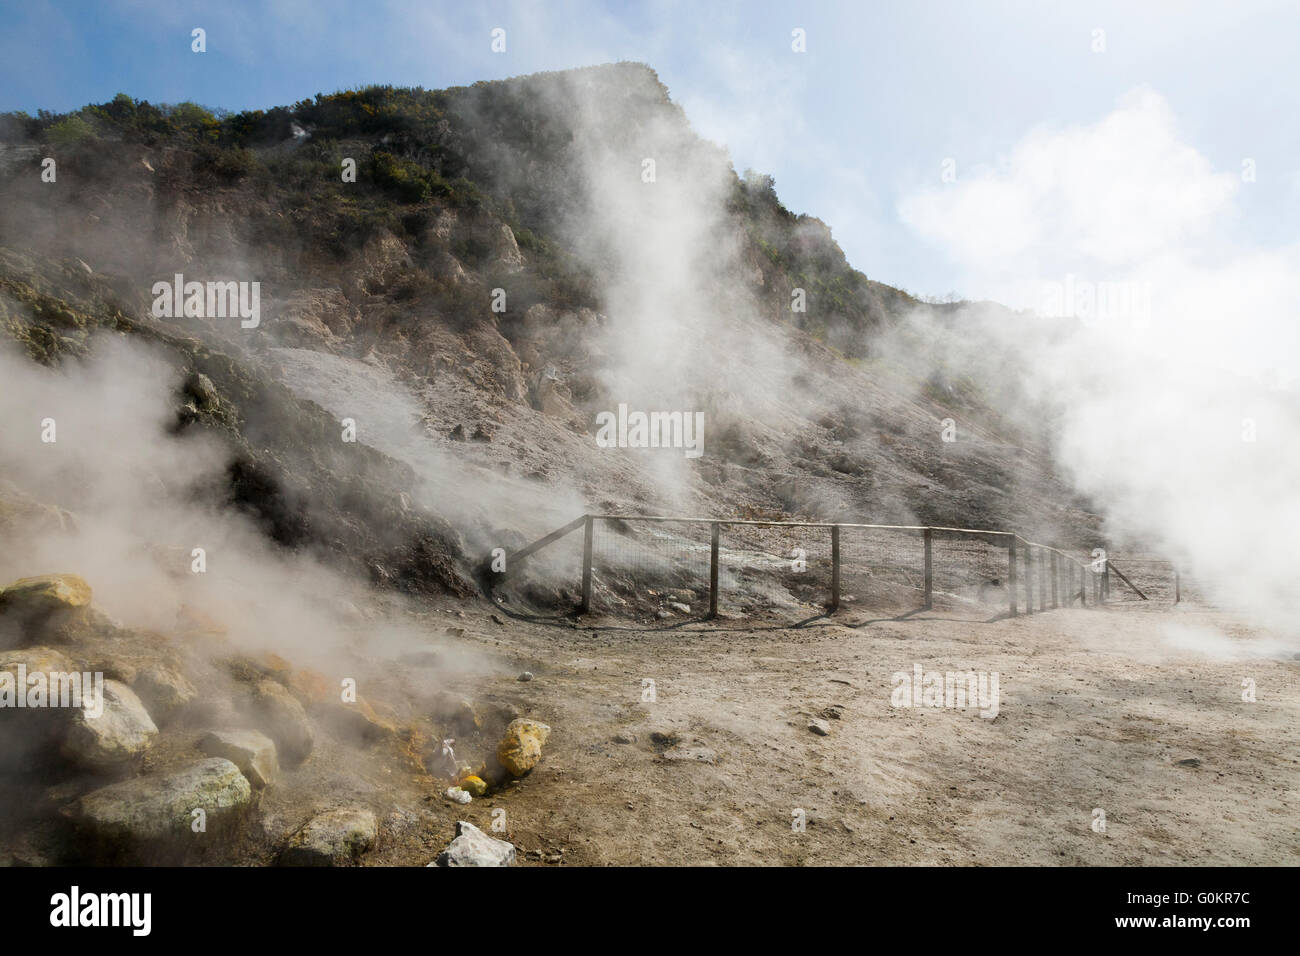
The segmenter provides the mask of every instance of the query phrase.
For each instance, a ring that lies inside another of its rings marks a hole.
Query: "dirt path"
[[[1067,610],[991,623],[960,622],[927,615],[853,628],[829,624],[799,629],[743,630],[738,622],[644,631],[613,621],[580,630],[469,616],[466,638],[500,660],[501,677],[485,692],[506,695],[555,728],[542,765],[514,788],[459,812],[486,828],[494,808],[506,809],[510,837],[521,850],[569,864],[1294,864],[1300,861],[1300,747],[1300,664],[1292,650],[1215,612],[1126,610]],[[995,720],[971,710],[891,706],[892,674],[912,671],[914,663],[926,670],[998,672],[1000,700]],[[807,725],[824,713],[830,736],[816,736]],[[1256,702],[1242,701],[1244,677],[1254,681]],[[1093,829],[1095,807],[1105,811],[1105,832]],[[513,681],[523,667],[537,675],[529,684]],[[805,832],[792,828],[796,809],[804,810]],[[654,680],[654,701],[642,701],[646,680]],[[652,738],[656,733],[680,738],[674,748]]]

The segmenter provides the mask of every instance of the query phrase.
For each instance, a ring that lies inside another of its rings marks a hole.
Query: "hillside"
[[[1025,316],[985,304],[927,305],[850,267],[825,222],[786,210],[768,176],[734,171],[723,149],[699,138],[650,68],[627,63],[436,91],[378,88],[336,93],[265,111],[218,115],[191,104],[162,108],[121,96],[73,114],[0,118],[0,315],[3,331],[33,361],[76,375],[109,335],[161,349],[175,369],[175,436],[201,432],[228,450],[219,478],[195,492],[249,515],[276,545],[360,572],[370,583],[412,592],[471,593],[474,567],[491,548],[521,544],[587,510],[900,522],[1007,528],[1075,548],[1094,543],[1102,525],[1055,471],[1044,438],[1053,410],[1029,407],[1017,386],[1015,358],[979,341],[978,325],[991,319],[1049,335]],[[704,412],[704,454],[597,447],[595,416],[618,407]],[[185,279],[260,282],[261,323],[150,315],[155,282]],[[39,498],[30,473],[7,459],[2,476]],[[338,441],[342,418],[356,421],[356,443]],[[56,160],[57,181],[42,182],[43,159]],[[940,441],[945,418],[956,422],[957,441]],[[356,181],[344,181],[345,160],[355,160]],[[807,310],[791,310],[798,289]]]

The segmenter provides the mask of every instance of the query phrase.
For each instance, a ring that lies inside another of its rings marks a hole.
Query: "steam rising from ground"
[[[0,415],[10,425],[0,432],[0,477],[30,499],[70,511],[61,531],[52,511],[17,520],[6,530],[6,546],[0,554],[0,580],[54,572],[77,573],[93,585],[95,606],[129,626],[169,633],[183,620],[211,621],[224,626],[235,649],[256,652],[274,650],[294,663],[336,674],[358,647],[359,606],[368,604],[364,589],[309,557],[277,548],[252,523],[221,505],[230,452],[216,441],[190,432],[173,434],[179,373],[165,353],[104,335],[95,341],[91,359],[50,370],[12,352],[0,352]],[[413,647],[428,649],[428,637],[407,628],[371,620],[364,631],[370,656],[395,656]],[[206,572],[193,573],[194,548],[205,550]],[[55,442],[41,441],[45,419],[53,419]]]
[[[1057,408],[1057,452],[1079,487],[1107,512],[1112,540],[1141,539],[1191,570],[1209,592],[1252,616],[1296,634],[1300,602],[1293,530],[1300,526],[1300,414],[1293,387],[1300,369],[1300,329],[1294,305],[1300,295],[1300,243],[1270,249],[1232,238],[1234,202],[1239,190],[1279,188],[1275,180],[1245,181],[1236,170],[1221,171],[1180,137],[1172,109],[1156,92],[1141,88],[1122,98],[1114,112],[1090,126],[1033,130],[997,164],[961,172],[956,183],[908,195],[899,208],[903,219],[949,254],[971,292],[1065,319],[1069,335],[1006,333],[1005,325],[974,322],[969,334],[1014,348],[1023,360],[1030,391]]]

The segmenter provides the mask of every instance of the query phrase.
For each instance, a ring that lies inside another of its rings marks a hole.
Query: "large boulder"
[[[210,756],[228,759],[237,766],[255,790],[261,790],[273,783],[279,772],[278,758],[274,742],[264,734],[254,730],[222,730],[205,733],[199,740],[198,747],[200,751]]]
[[[152,715],[164,722],[175,716],[197,698],[198,692],[192,683],[176,669],[161,662],[148,662],[138,668],[129,682],[132,688],[145,703]]]
[[[63,809],[87,840],[87,848],[94,859],[111,859],[152,850],[188,851],[213,842],[214,829],[223,828],[238,820],[251,801],[251,786],[235,764],[223,758],[205,758],[162,774],[137,777],[93,791]],[[203,810],[204,831],[195,831],[196,810]]]
[[[104,680],[103,685],[102,711],[84,707],[71,710],[67,735],[62,746],[63,755],[81,767],[97,770],[113,769],[143,754],[153,743],[159,732],[139,697],[126,685],[114,680]]]
[[[301,703],[282,685],[272,680],[262,680],[253,688],[253,700],[260,727],[275,741],[278,753],[289,764],[301,763],[310,753],[314,745],[314,734],[306,712]]]
[[[72,574],[53,574],[19,579],[0,590],[0,647],[17,647],[34,643],[62,642],[48,634],[51,622],[68,618],[80,619],[90,610],[91,588],[83,579]]]
[[[456,836],[444,851],[428,866],[445,867],[499,867],[512,865],[516,857],[516,849],[511,843],[489,837],[471,823],[460,821],[456,823]]]
[[[361,855],[373,847],[377,837],[377,822],[373,813],[363,808],[352,807],[333,810],[314,817],[291,837],[280,858],[280,864],[288,866],[331,866],[355,862]]]
[[[50,674],[69,674],[74,664],[61,651],[48,647],[39,646],[0,652],[0,768],[31,770],[31,761],[44,753],[54,754],[67,731],[71,710],[45,706],[36,708],[17,707],[19,696],[27,705],[34,675],[41,674],[48,688]]]
[[[515,777],[520,777],[531,771],[541,758],[542,748],[549,736],[550,726],[534,720],[519,718],[510,723],[497,749],[497,757],[502,767]]]
[[[19,579],[0,590],[0,609],[22,609],[34,611],[50,611],[67,608],[77,608],[89,605],[92,594],[91,588],[83,578],[72,574],[50,574]]]

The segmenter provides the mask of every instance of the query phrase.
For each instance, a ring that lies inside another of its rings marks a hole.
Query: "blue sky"
[[[1015,179],[1003,166],[1030,135],[1094,128],[1135,88],[1156,93],[1178,142],[1209,164],[1209,173],[1238,175],[1246,158],[1255,162],[1256,180],[1214,211],[1213,232],[1230,237],[1233,250],[1268,249],[1294,241],[1300,208],[1300,96],[1295,59],[1300,33],[1300,4],[1275,2],[1036,2],[756,3],[442,2],[297,0],[267,3],[115,0],[58,3],[33,1],[0,6],[0,110],[70,109],[123,92],[156,102],[194,101],[231,110],[285,104],[325,91],[372,83],[438,87],[622,59],[652,64],[700,133],[729,147],[736,165],[771,172],[788,207],[824,218],[854,264],[870,276],[921,294],[1015,295],[980,271],[942,229],[916,218],[938,207],[914,199],[940,187],[943,160],[954,159],[959,184],[981,175]],[[206,29],[208,53],[190,52],[190,29]],[[491,52],[489,31],[507,29],[507,53]],[[807,53],[791,51],[791,30],[807,32]],[[1105,52],[1093,52],[1096,29],[1105,30]]]

